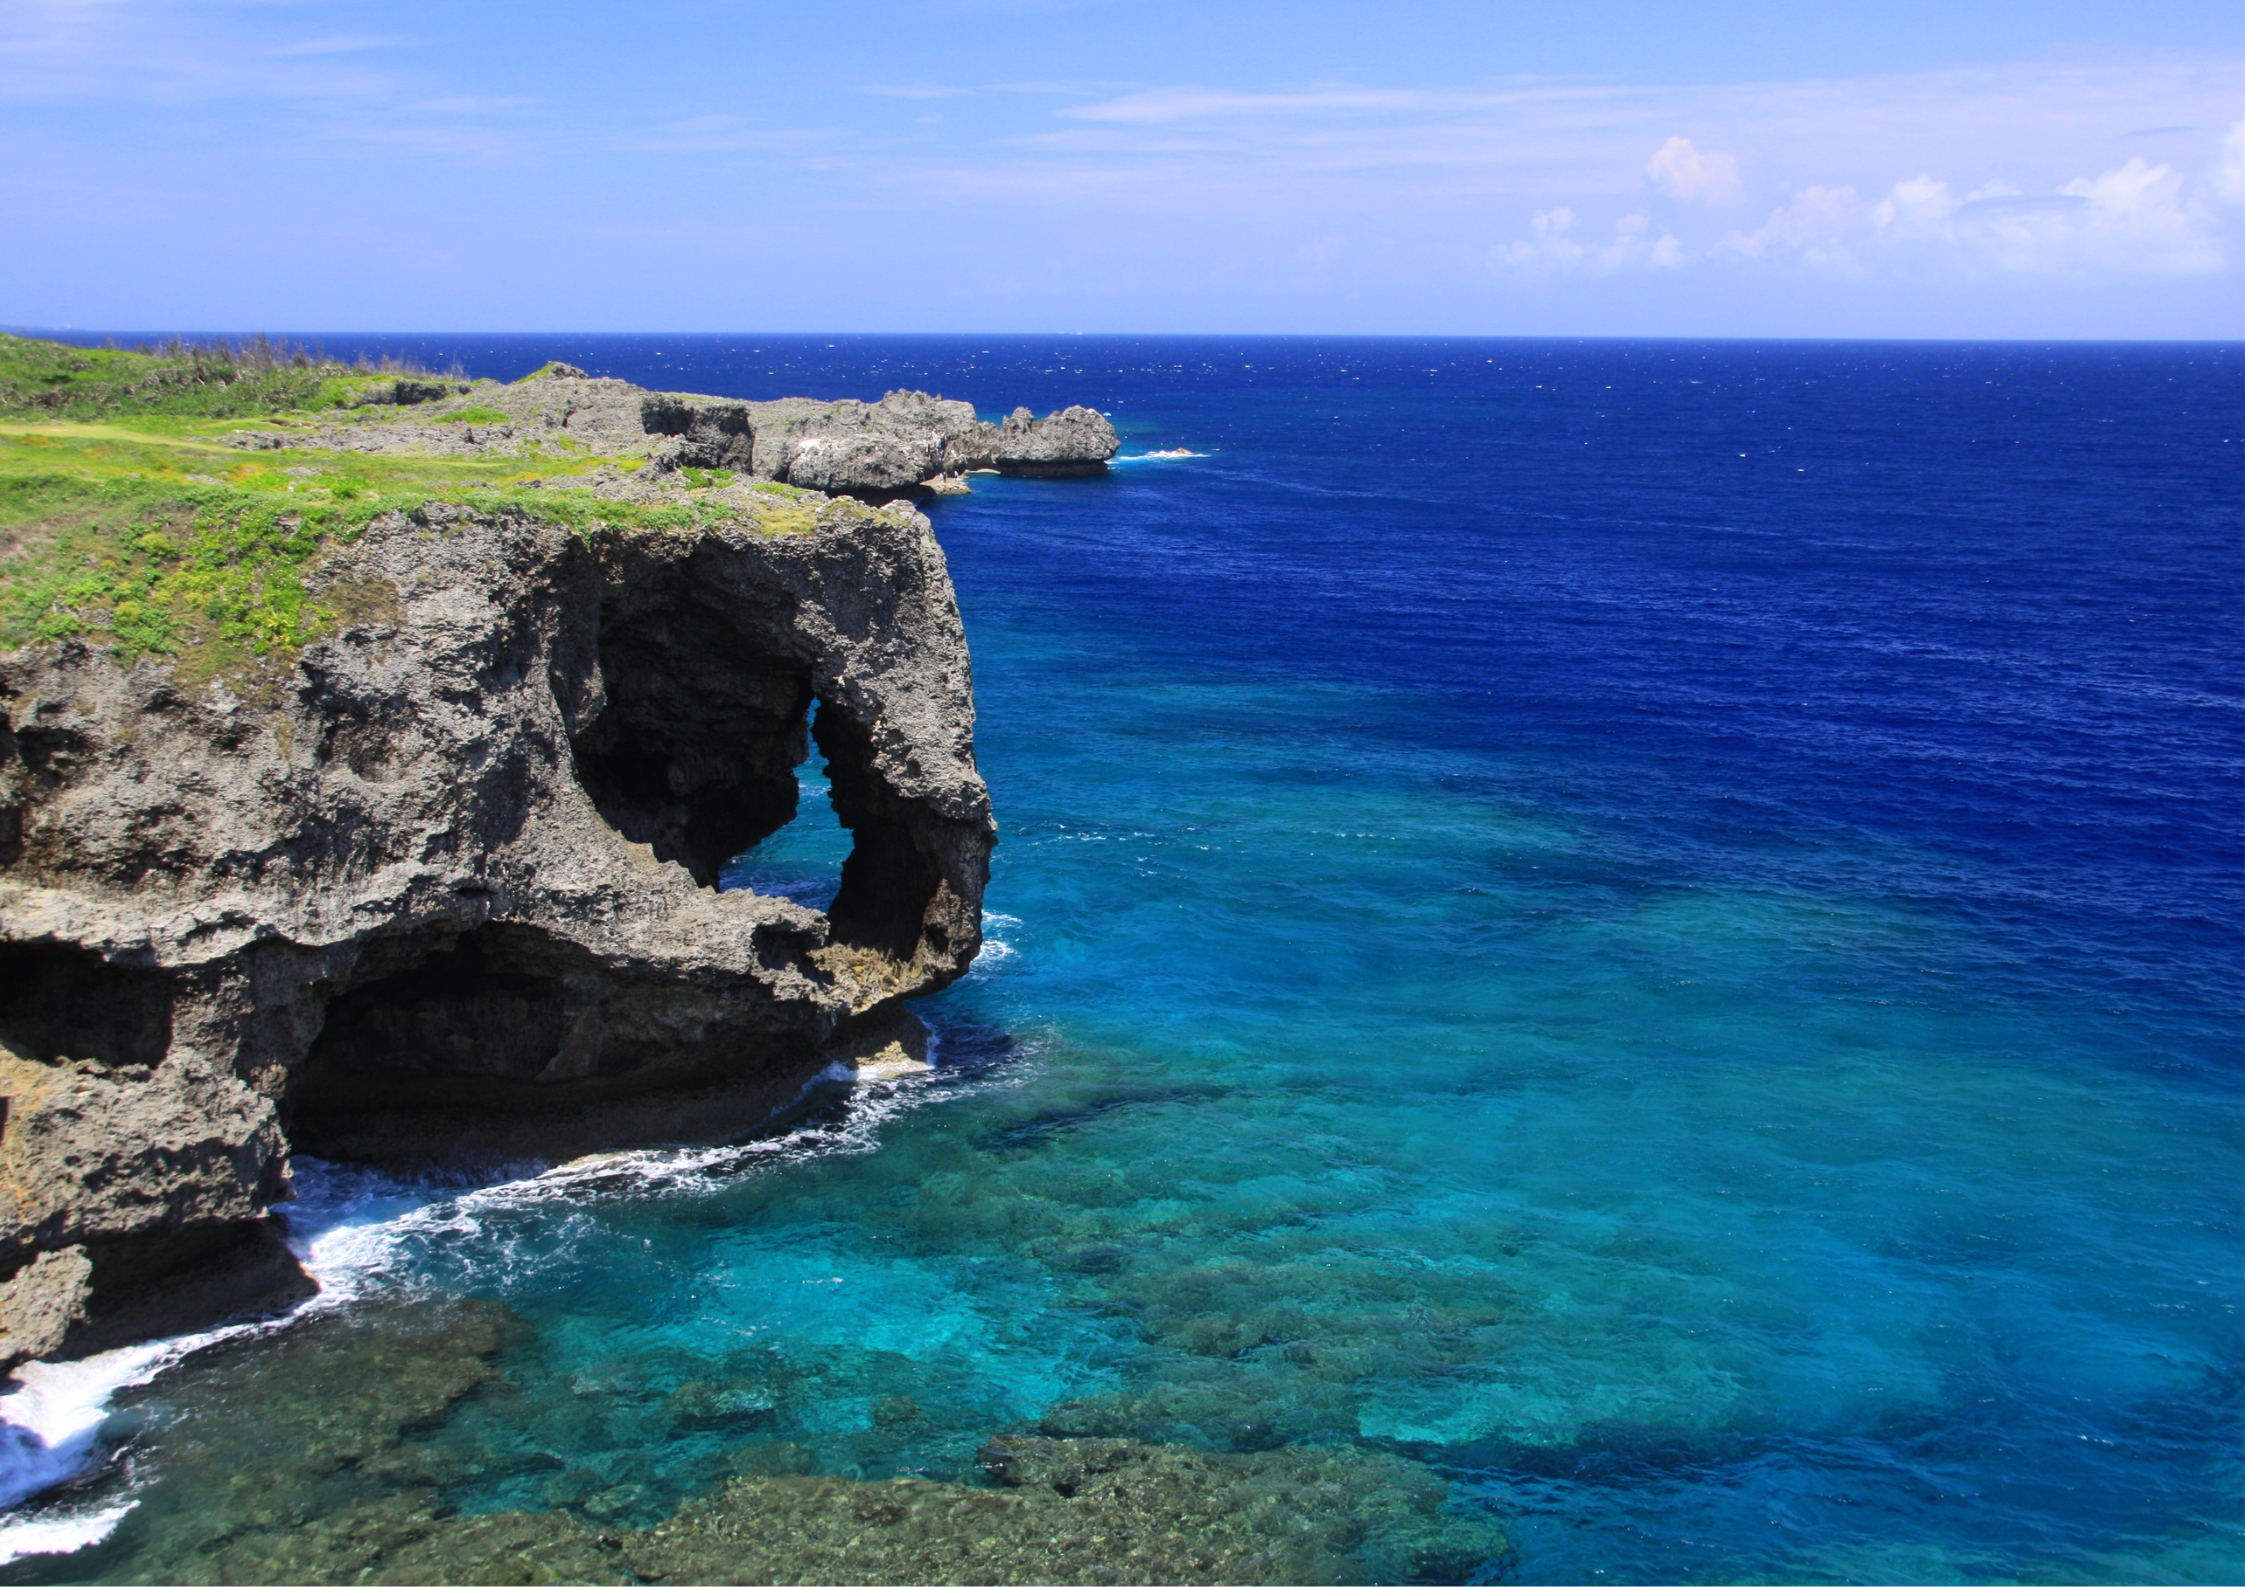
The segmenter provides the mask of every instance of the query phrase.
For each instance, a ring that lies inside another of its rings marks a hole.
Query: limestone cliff
[[[346,614],[277,670],[199,680],[173,660],[71,638],[0,653],[0,1361],[99,1347],[304,1287],[265,1216],[288,1193],[291,1149],[344,1158],[552,1156],[749,1129],[792,1101],[836,1050],[965,972],[976,955],[994,821],[973,757],[970,659],[942,553],[925,518],[901,501],[882,507],[802,492],[755,499],[731,527],[568,525],[509,500],[429,500],[380,515],[309,568],[305,598]],[[536,431],[636,466],[583,476],[617,501],[660,491],[665,472],[727,468],[754,477],[890,497],[964,466],[1053,471],[1102,466],[1113,432],[1087,411],[982,426],[964,406],[898,393],[877,404],[743,404],[659,395],[565,371],[511,388],[511,417],[386,428],[351,411],[318,430],[237,431],[225,445],[320,450],[487,450]],[[790,820],[813,734],[854,845],[830,911],[716,886],[720,866]],[[386,404],[402,419],[428,395],[398,381]],[[438,408],[493,389],[429,382]]]

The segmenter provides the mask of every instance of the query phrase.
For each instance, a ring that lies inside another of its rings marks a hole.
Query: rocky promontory
[[[902,1001],[948,985],[974,961],[995,822],[974,758],[971,664],[941,546],[907,498],[976,468],[1045,475],[1103,468],[1114,431],[1086,408],[984,424],[967,404],[893,391],[877,403],[749,402],[658,393],[556,367],[517,384],[338,375],[316,405],[121,441],[8,425],[4,465],[53,487],[1,528],[0,722],[0,1359],[92,1350],[306,1290],[267,1213],[290,1195],[291,1151],[367,1161],[547,1158],[753,1130],[841,1057],[916,1038]],[[722,867],[796,815],[798,766],[816,745],[853,846],[829,910],[717,885]]]
[[[620,380],[590,378],[570,365],[549,365],[537,375],[511,385],[402,379],[366,392],[356,405],[308,438],[285,431],[238,430],[229,441],[244,448],[314,445],[333,451],[467,456],[512,453],[529,446],[578,445],[621,457],[646,457],[660,472],[685,467],[739,471],[748,478],[877,501],[942,493],[970,472],[1049,477],[1102,473],[1119,446],[1112,424],[1092,409],[1074,405],[1039,419],[1022,406],[1000,423],[982,421],[970,403],[893,390],[876,403],[790,399],[756,402],[649,391]]]

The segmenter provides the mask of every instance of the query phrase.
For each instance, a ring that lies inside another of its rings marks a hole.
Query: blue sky
[[[0,323],[51,327],[336,330],[815,330],[1913,336],[2245,336],[2245,4],[1886,2],[1879,4],[1179,4],[1085,0],[600,5],[463,0],[0,0],[0,128],[7,245],[0,249]]]

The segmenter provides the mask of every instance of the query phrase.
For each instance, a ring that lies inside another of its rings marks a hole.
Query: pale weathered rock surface
[[[940,546],[918,512],[839,501],[817,506],[813,533],[571,531],[526,517],[444,507],[388,515],[315,570],[321,588],[350,585],[359,617],[262,687],[183,686],[151,659],[128,669],[78,642],[0,654],[0,1323],[0,1360],[176,1325],[290,1282],[264,1216],[288,1192],[291,1146],[329,1156],[547,1155],[731,1133],[788,1105],[840,1044],[879,1034],[902,998],[945,986],[972,963],[995,823],[973,758],[970,660]],[[811,705],[838,812],[857,840],[831,912],[712,885],[723,862],[792,818]],[[721,449],[743,438],[721,406],[688,402],[676,439]],[[587,397],[592,423],[637,426],[645,393]],[[555,391],[620,385],[560,377],[533,383]]]

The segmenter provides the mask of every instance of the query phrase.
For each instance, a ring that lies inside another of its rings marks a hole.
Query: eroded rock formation
[[[436,505],[390,514],[314,570],[314,593],[348,591],[357,617],[264,686],[186,685],[152,658],[128,669],[77,641],[0,654],[0,1354],[5,1360],[119,1341],[300,1282],[265,1217],[288,1193],[291,1146],[334,1157],[566,1154],[747,1128],[795,1098],[833,1050],[966,971],[980,944],[980,907],[995,826],[973,755],[970,662],[941,548],[916,511],[835,501],[818,506],[815,533],[572,531],[526,516]],[[795,815],[797,766],[815,735],[854,846],[831,911],[713,885],[723,864]],[[666,438],[716,451],[713,467],[763,433],[722,404],[690,404]]]

